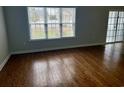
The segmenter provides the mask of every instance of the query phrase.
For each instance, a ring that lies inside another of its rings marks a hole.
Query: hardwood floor
[[[3,86],[11,87],[9,86],[16,87],[27,87],[34,86],[38,87],[42,86],[47,87],[45,86],[51,87],[60,86],[58,87],[68,86],[72,87],[74,86],[78,87],[89,86],[94,86],[92,87],[99,86],[124,86],[124,46],[121,42],[116,44],[109,44],[105,46],[97,46],[78,48],[60,50],[45,52],[28,54],[14,55],[10,58],[8,62],[0,73],[0,86],[5,87]]]

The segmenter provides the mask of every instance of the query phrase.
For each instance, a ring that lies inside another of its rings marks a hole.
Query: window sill
[[[71,39],[75,39],[77,37],[75,36],[73,37],[65,37],[57,38],[45,39],[30,39],[29,42],[33,42],[42,41],[49,41],[58,40]]]

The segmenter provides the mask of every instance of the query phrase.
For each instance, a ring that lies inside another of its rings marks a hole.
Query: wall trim
[[[20,54],[31,53],[40,52],[54,50],[64,49],[71,48],[75,48],[78,47],[76,48],[81,47],[96,46],[99,45],[104,45],[107,43],[93,43],[95,44],[90,44],[76,45],[64,47],[59,47],[46,49],[41,49],[27,50],[21,51],[11,52],[3,61],[1,65],[0,63],[0,71],[1,71],[11,56],[11,55]]]
[[[0,71],[1,71],[11,56],[11,54],[7,55],[7,56],[0,65]]]
[[[19,54],[32,53],[37,52],[41,52],[53,50],[65,49],[70,48],[77,48],[75,47],[79,48],[77,47],[83,47],[94,46],[101,45],[105,45],[107,43],[95,43],[93,44],[88,44],[76,45],[63,47],[49,48],[50,49],[45,48],[47,49],[41,49],[27,50],[19,51],[11,52],[11,55]]]

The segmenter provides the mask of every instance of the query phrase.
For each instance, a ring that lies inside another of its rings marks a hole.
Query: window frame
[[[45,7],[33,6],[29,6],[28,8],[27,6],[27,11],[28,23],[28,28],[29,32],[28,30],[29,37],[29,41],[35,41],[48,40],[54,40],[59,39],[57,40],[63,39],[67,39],[76,38],[76,30],[75,32],[76,28],[76,7]],[[44,8],[44,18],[45,22],[40,24],[43,24],[45,28],[45,32],[46,36],[45,38],[36,39],[32,39],[31,36],[31,29],[30,25],[31,27],[29,15],[29,10],[28,9],[31,7],[40,8]],[[47,10],[46,9],[48,8],[59,8],[60,12],[59,16],[60,14],[60,22],[58,23],[47,23],[47,12],[46,14]],[[72,23],[62,23],[62,8],[73,8],[74,10],[74,22]],[[60,37],[58,38],[48,38],[48,24],[58,24],[59,25],[60,33]],[[62,34],[62,25],[65,24],[70,24],[74,25],[73,30],[74,35],[73,36],[63,37]]]

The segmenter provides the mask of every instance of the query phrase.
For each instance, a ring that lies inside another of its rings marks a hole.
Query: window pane
[[[45,39],[46,38],[44,25],[39,25],[31,24],[30,27],[31,28],[30,33],[31,39]]]
[[[60,38],[60,28],[59,24],[48,24],[48,38]]]
[[[108,25],[108,26],[107,30],[110,31],[115,31],[116,29],[116,25]]]
[[[118,30],[123,30],[124,26],[124,24],[118,24],[117,29]]]
[[[71,37],[75,36],[75,34],[74,29],[75,29],[73,25],[74,24],[63,24],[62,29],[62,37]]]
[[[111,36],[115,36],[116,31],[107,31],[107,35],[108,37]]]
[[[118,24],[123,24],[124,22],[124,17],[123,19],[122,17],[118,19]]]
[[[123,40],[123,36],[116,36],[116,41],[122,41]]]
[[[119,13],[119,17],[124,17],[124,12],[122,11],[120,12]]]
[[[117,21],[117,18],[116,18],[112,17],[114,18],[109,18],[108,20],[108,24],[115,25]]]
[[[60,23],[60,9],[58,8],[47,8],[47,23]]]
[[[62,23],[75,23],[75,8],[62,8]]]
[[[112,36],[108,37],[107,36],[106,42],[114,42],[115,41],[115,37],[110,37]]]
[[[29,7],[28,9],[29,19],[29,23],[44,23],[45,22],[44,15],[44,8],[39,8],[33,7]]]
[[[117,17],[118,15],[118,11],[110,11],[109,13],[109,17]]]

